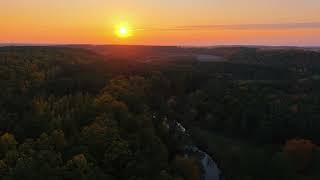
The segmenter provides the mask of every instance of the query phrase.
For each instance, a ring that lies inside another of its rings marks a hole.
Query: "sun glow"
[[[131,36],[132,36],[132,31],[128,25],[126,24],[121,24],[117,26],[116,27],[115,33],[117,37],[122,38],[127,38]]]

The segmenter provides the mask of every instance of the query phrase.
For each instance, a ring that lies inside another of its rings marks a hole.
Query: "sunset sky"
[[[71,44],[143,44],[166,45],[232,45],[236,44],[251,45],[297,45],[320,46],[320,0],[0,0],[0,43]],[[130,37],[120,38],[115,35],[115,28],[124,23],[131,33]]]

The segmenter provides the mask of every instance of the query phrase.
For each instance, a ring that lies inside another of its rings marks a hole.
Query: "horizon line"
[[[180,45],[178,44],[174,45],[170,44],[166,45],[156,44],[112,44],[105,43],[101,44],[99,43],[95,44],[91,43],[1,43],[0,41],[0,47],[9,47],[30,46],[30,47],[35,46],[43,47],[48,46],[141,46],[170,47],[276,47],[301,48],[305,47],[306,48],[320,48],[320,45],[277,45],[257,44],[226,44],[206,45]]]

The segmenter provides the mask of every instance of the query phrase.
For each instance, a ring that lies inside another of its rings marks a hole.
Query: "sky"
[[[164,45],[192,45],[196,46],[217,45],[281,45],[304,46],[320,46],[320,0],[190,0],[0,0],[0,43],[22,43],[45,44],[141,44]],[[131,36],[126,38],[120,38],[115,35],[115,28],[121,24],[125,24],[131,30]]]

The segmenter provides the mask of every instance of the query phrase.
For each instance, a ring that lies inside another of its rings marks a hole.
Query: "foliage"
[[[186,144],[193,143],[214,156],[226,179],[288,179],[319,178],[320,108],[319,53],[306,51],[290,50],[263,50],[256,48],[199,48],[114,46],[80,47],[55,47],[0,47],[0,179],[14,180],[43,179],[61,180],[70,179],[117,179],[142,180],[201,179],[202,175],[201,168],[197,159],[185,159],[181,155]],[[193,58],[180,57],[149,62],[142,61],[151,56],[161,56],[172,53],[211,54],[225,57],[225,62],[199,62]],[[170,127],[176,122],[182,123],[187,130],[188,136],[182,136]]]
[[[293,139],[286,142],[286,143],[283,150],[288,157],[291,161],[291,163],[295,166],[298,171],[302,171],[306,169],[310,164],[310,163],[313,158],[313,153],[315,146],[310,140],[297,139]]]

